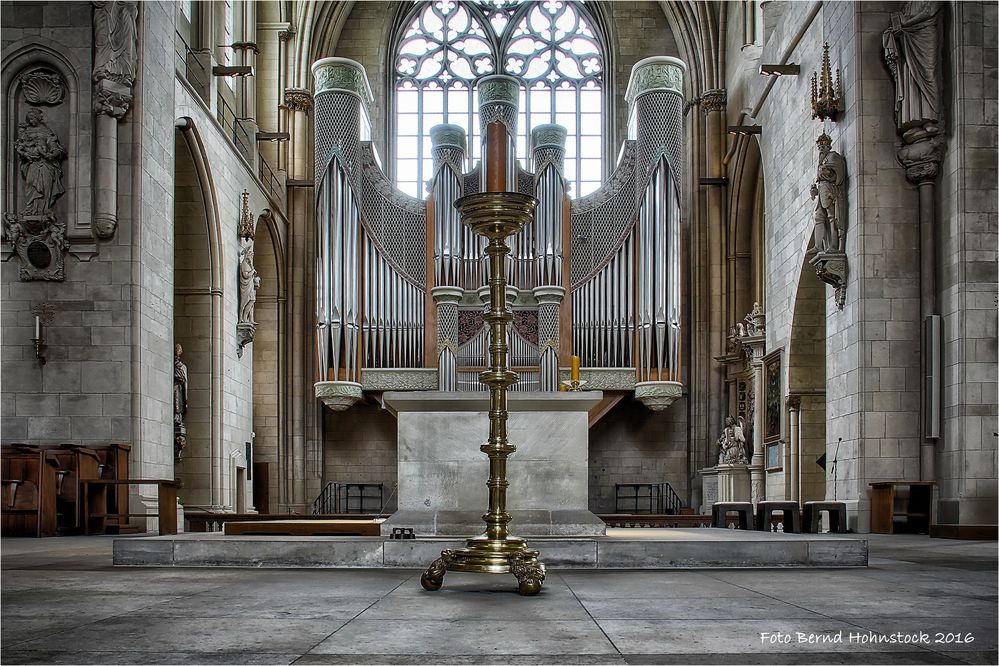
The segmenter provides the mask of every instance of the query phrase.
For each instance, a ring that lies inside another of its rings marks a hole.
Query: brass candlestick
[[[483,517],[486,525],[485,533],[466,542],[466,547],[458,550],[444,550],[420,578],[423,588],[432,591],[440,589],[447,570],[483,573],[511,573],[517,578],[521,595],[535,595],[539,593],[545,577],[545,568],[536,551],[529,549],[524,539],[509,535],[508,526],[512,516],[506,511],[506,492],[509,484],[506,478],[507,457],[517,449],[507,441],[507,388],[517,381],[517,374],[508,368],[507,327],[514,317],[507,308],[505,258],[510,251],[504,239],[517,233],[531,220],[537,201],[533,197],[513,192],[483,192],[458,199],[454,204],[462,216],[462,222],[475,233],[488,239],[486,250],[490,268],[490,308],[483,317],[490,326],[489,369],[480,374],[480,380],[490,388],[489,440],[479,448],[489,456],[488,511]]]

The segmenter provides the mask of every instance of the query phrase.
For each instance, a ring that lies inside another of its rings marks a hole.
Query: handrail
[[[335,492],[336,484],[332,482],[328,482],[324,487],[313,503],[312,510],[313,515],[335,513],[336,496]]]

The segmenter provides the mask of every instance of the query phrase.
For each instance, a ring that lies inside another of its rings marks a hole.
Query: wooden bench
[[[341,521],[369,521],[378,518],[379,514],[273,514],[259,513],[253,514],[218,512],[207,512],[185,511],[186,531],[199,533],[208,532],[222,532],[225,524],[235,522],[298,521],[334,520]]]
[[[784,533],[798,533],[802,532],[800,507],[796,501],[759,501],[757,505],[757,531],[773,531],[776,522],[782,524]],[[774,516],[775,511],[781,511],[781,517],[778,521]]]
[[[105,519],[112,517],[123,523],[127,523],[131,517],[157,517],[159,521],[159,535],[172,535],[178,533],[177,509],[177,490],[183,485],[178,479],[129,479],[121,480],[97,479],[82,481],[83,489],[83,514],[84,534],[91,534],[95,529],[101,533],[105,532]],[[158,489],[158,512],[153,514],[144,513],[140,514],[121,511],[110,515],[107,510],[107,491],[108,487],[127,486],[132,485],[156,485]],[[94,506],[96,510],[90,511]]]
[[[44,537],[57,535],[56,505],[57,463],[47,458],[45,452],[37,448],[23,447],[4,447],[0,452],[0,480],[2,487],[0,530],[4,536]]]
[[[752,502],[715,502],[712,506],[712,526],[718,528],[726,528],[728,525],[728,512],[737,513],[738,517],[738,529],[749,530],[755,526],[754,508]]]

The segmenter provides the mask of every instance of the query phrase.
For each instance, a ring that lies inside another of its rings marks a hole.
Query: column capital
[[[727,90],[722,88],[703,91],[699,98],[701,111],[706,115],[715,112],[724,112],[727,105]]]
[[[540,304],[549,303],[559,304],[563,302],[566,292],[564,287],[552,285],[534,287],[532,292],[534,296]]]
[[[452,303],[456,304],[460,302],[464,292],[460,287],[452,286],[438,286],[431,289],[431,295],[437,305]]]

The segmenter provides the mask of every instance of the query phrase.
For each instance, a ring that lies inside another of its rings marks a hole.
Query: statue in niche
[[[33,108],[27,112],[24,122],[20,123],[15,148],[21,159],[20,172],[25,182],[25,193],[26,203],[22,211],[22,216],[50,216],[57,199],[66,192],[62,182],[63,171],[60,164],[66,157],[66,151],[53,131],[46,125],[43,112],[37,108]]]
[[[125,0],[94,0],[95,50],[95,58],[93,76],[95,82],[105,79],[130,87],[134,83],[136,71],[136,23],[138,10],[136,2]]]
[[[738,422],[733,416],[728,416],[725,421],[725,425],[722,435],[718,438],[719,452],[718,464],[748,464],[746,452],[745,423],[743,418],[739,417]]]
[[[14,142],[14,149],[18,158],[18,171],[22,179],[23,206],[19,213],[6,213],[3,220],[4,234],[20,260],[19,277],[23,280],[64,280],[64,252],[70,247],[66,237],[66,222],[56,218],[54,207],[64,192],[62,162],[67,156],[66,150],[55,133],[46,123],[43,110],[31,107],[26,114],[24,121],[18,124],[18,132]]]
[[[188,401],[188,369],[181,359],[184,350],[180,344],[176,344],[174,356],[174,421],[175,443],[175,457],[177,461],[181,459],[183,451],[186,447],[187,433],[185,419]]]
[[[937,135],[940,131],[940,88],[938,72],[940,53],[940,3],[927,1],[911,1],[905,3],[901,12],[891,13],[891,25],[883,34],[884,56],[896,84],[895,105],[895,115],[896,123],[905,143],[910,143]]]
[[[812,253],[843,253],[845,246],[845,234],[846,212],[845,202],[846,182],[846,162],[841,154],[831,149],[831,138],[823,133],[817,141],[819,152],[819,162],[815,181],[810,190],[811,198],[815,200],[813,243]]]

